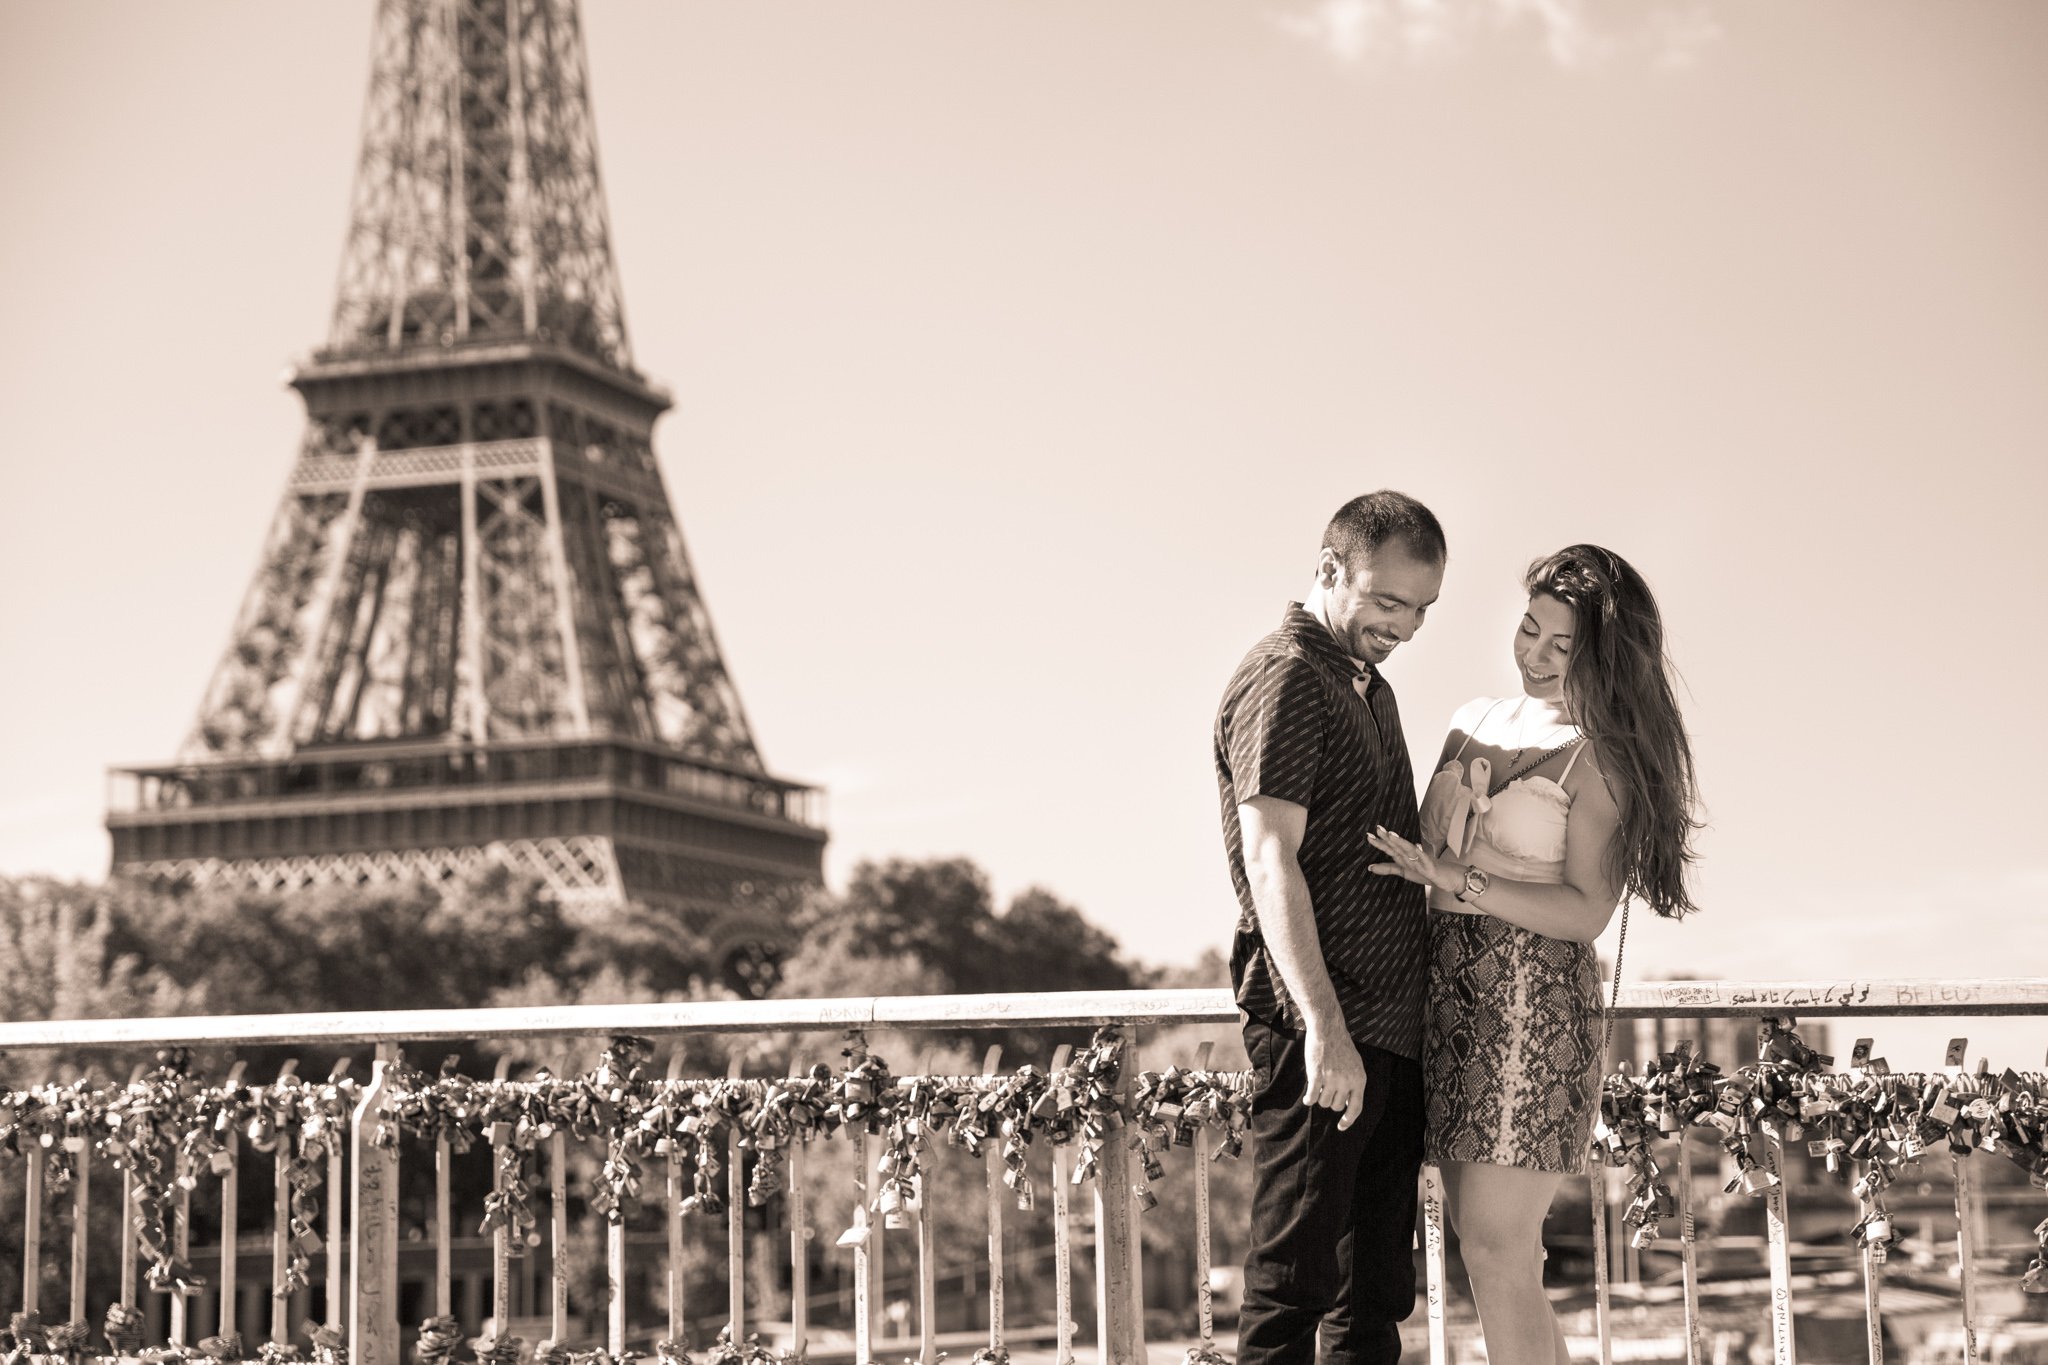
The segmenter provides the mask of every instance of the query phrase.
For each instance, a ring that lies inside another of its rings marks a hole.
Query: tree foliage
[[[465,880],[272,893],[154,885],[115,878],[103,884],[0,878],[0,1012],[14,1019],[339,1011],[710,999],[728,996],[705,938],[674,912],[632,903],[600,915],[568,912],[538,883],[493,868]],[[784,998],[1125,988],[1143,984],[1146,974],[1077,909],[1039,887],[1023,890],[999,912],[987,873],[967,859],[864,861],[838,895],[821,889],[776,908],[799,946],[785,963],[777,994]],[[554,1040],[513,1050],[524,1063],[570,1060],[591,1050]],[[690,1047],[690,1066],[723,1066],[728,1045],[714,1038]],[[41,1066],[117,1060],[74,1056],[12,1061],[11,1076]],[[332,1059],[308,1048],[299,1058],[305,1071]],[[254,1070],[283,1057],[251,1056]]]
[[[805,910],[803,945],[790,965],[785,986],[829,962],[853,962],[861,972],[895,964],[908,980],[924,981],[932,992],[967,993],[1128,988],[1139,984],[1141,972],[1123,957],[1113,938],[1043,888],[1028,888],[998,914],[987,875],[970,860],[954,858],[922,862],[904,859],[862,863],[855,867],[844,895],[815,898]]]

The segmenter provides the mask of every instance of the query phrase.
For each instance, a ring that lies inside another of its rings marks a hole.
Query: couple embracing
[[[1658,609],[1641,575],[1612,551],[1579,543],[1537,561],[1525,575],[1526,610],[1511,641],[1520,695],[1472,700],[1458,709],[1420,806],[1395,702],[1379,666],[1418,631],[1440,592],[1448,549],[1438,519],[1414,498],[1384,490],[1348,502],[1326,527],[1311,590],[1240,663],[1220,706],[1214,737],[1225,840],[1240,908],[1231,971],[1255,1078],[1253,1203],[1239,1335],[1240,1365],[1309,1365],[1319,1332],[1329,1365],[1393,1363],[1417,1295],[1412,1250],[1420,1162],[1438,1164],[1493,1365],[1569,1365],[1563,1337],[1542,1286],[1542,1224],[1560,1179],[1585,1170],[1604,1040],[1595,941],[1626,900],[1673,918],[1693,909],[1686,883],[1696,798],[1690,749],[1670,685]]]

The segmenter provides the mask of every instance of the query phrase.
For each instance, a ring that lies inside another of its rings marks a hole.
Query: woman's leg
[[[1521,1168],[1470,1162],[1444,1162],[1441,1167],[1450,1219],[1455,1230],[1485,1337],[1489,1365],[1568,1365],[1562,1333],[1542,1284],[1543,1249],[1540,1231],[1561,1176]]]

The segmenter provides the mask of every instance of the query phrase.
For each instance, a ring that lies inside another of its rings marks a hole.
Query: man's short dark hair
[[[1444,533],[1434,514],[1420,502],[1402,493],[1383,489],[1356,497],[1339,509],[1325,529],[1322,545],[1334,551],[1348,569],[1392,542],[1424,562],[1443,564],[1448,557]]]

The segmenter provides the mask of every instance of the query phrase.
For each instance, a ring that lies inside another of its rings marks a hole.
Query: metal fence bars
[[[1144,1355],[1139,1224],[1174,1147],[1190,1147],[1197,1213],[1195,1363],[1219,1362],[1209,1291],[1208,1163],[1238,1151],[1248,1116],[1249,1076],[1210,1069],[1206,1046],[1191,1066],[1142,1071],[1135,1041],[1143,1025],[1234,1022],[1227,991],[1195,990],[0,1024],[0,1050],[157,1045],[165,1050],[122,1085],[49,1081],[0,1096],[0,1140],[23,1157],[23,1301],[11,1324],[15,1351],[35,1355],[137,1355],[152,1315],[169,1356],[395,1365],[401,1355],[398,1166],[433,1154],[431,1315],[420,1325],[413,1358],[437,1365],[462,1343],[453,1295],[452,1181],[457,1160],[489,1158],[490,1332],[474,1346],[487,1365],[595,1358],[570,1339],[568,1177],[572,1142],[603,1158],[588,1206],[605,1224],[604,1352],[614,1361],[627,1351],[628,1210],[643,1202],[661,1210],[667,1318],[655,1355],[684,1361],[686,1216],[725,1223],[727,1304],[713,1362],[773,1359],[750,1333],[745,1209],[779,1200],[789,1235],[790,1358],[810,1346],[807,1278],[816,1223],[845,1217],[837,1245],[853,1261],[853,1359],[875,1361],[883,1341],[883,1240],[892,1231],[914,1238],[916,1347],[922,1365],[940,1358],[930,1173],[949,1147],[977,1164],[986,1187],[988,1334],[979,1365],[1006,1363],[1004,1218],[1050,1215],[1055,1281],[1055,1360],[1073,1359],[1074,1193],[1091,1188],[1098,1356],[1120,1365]],[[1913,1161],[1950,1161],[1960,1209],[1971,1199],[1970,1155],[1981,1149],[2018,1160],[2038,1184],[2047,1170],[2048,1076],[1965,1064],[1957,1048],[1939,1073],[1893,1074],[1863,1048],[1839,1071],[1786,1028],[1787,1015],[2048,1013],[2048,980],[1998,982],[1656,983],[1624,990],[1618,1014],[1643,1021],[1758,1018],[1756,1061],[1725,1067],[1640,1025],[1639,1065],[1605,1077],[1591,1189],[1595,1290],[1603,1359],[1611,1358],[1613,1288],[1668,1220],[1678,1229],[1688,1363],[1703,1360],[1690,1132],[1712,1135],[1734,1186],[1765,1201],[1775,1358],[1793,1362],[1796,1304],[1781,1154],[1794,1141],[1854,1182],[1871,1360],[1881,1360],[1885,1255],[1898,1239],[1884,1196]],[[870,1031],[1092,1026],[1092,1044],[1005,1070],[993,1051],[976,1075],[898,1075],[865,1045]],[[655,1038],[785,1030],[845,1035],[843,1064],[776,1078],[657,1075]],[[611,1040],[586,1074],[429,1075],[404,1061],[400,1043],[573,1036]],[[279,1043],[375,1045],[373,1077],[247,1081],[239,1065],[218,1083],[194,1074],[181,1048]],[[267,1342],[252,1353],[241,1342],[260,1328],[239,1279],[238,1179],[249,1160],[269,1160],[274,1184]],[[86,1293],[95,1159],[120,1175],[119,1292],[95,1330]],[[1442,1194],[1426,1171],[1422,1223],[1431,1359],[1448,1359]],[[67,1320],[41,1324],[45,1218],[68,1195],[71,1237]],[[550,1247],[545,1340],[530,1348],[512,1336],[520,1252]],[[827,1140],[857,1148],[854,1190],[816,1189],[805,1159]],[[1961,1329],[1974,1362],[1978,1269],[1970,1217],[1960,1218]],[[220,1221],[218,1264],[193,1266],[190,1237],[195,1196]],[[317,1282],[325,1298],[302,1349],[287,1339],[293,1309]],[[1040,1207],[1032,1152],[1050,1150],[1049,1211]],[[166,1312],[148,1315],[144,1287],[165,1295]],[[1626,1189],[1610,1209],[1610,1171]]]

